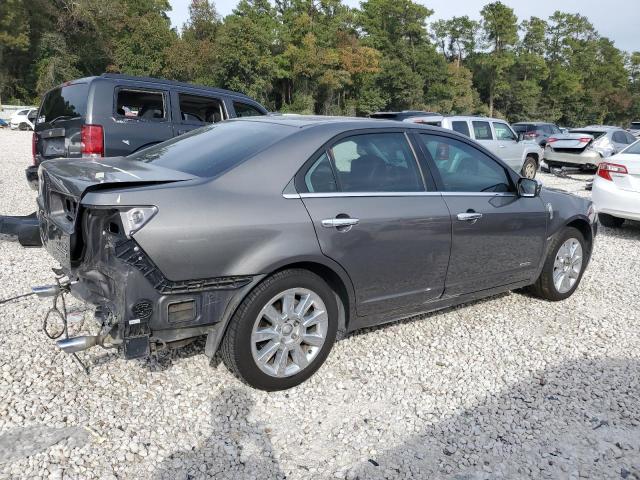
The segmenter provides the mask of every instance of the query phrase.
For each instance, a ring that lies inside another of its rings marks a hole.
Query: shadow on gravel
[[[209,478],[250,479],[260,478],[277,480],[286,478],[273,454],[272,446],[268,431],[261,423],[250,419],[251,411],[254,406],[253,400],[240,389],[232,388],[223,391],[211,404],[211,436],[201,443],[199,448],[174,453],[157,467],[155,479],[190,480]]]
[[[447,478],[461,480],[539,478],[604,478],[640,479],[640,361],[615,359],[574,361],[550,368],[515,386],[500,396],[487,398],[471,408],[449,418],[440,419],[418,434],[367,462],[354,464],[344,473],[347,479],[417,478]]]
[[[626,220],[621,228],[609,228],[599,225],[600,230],[602,233],[606,232],[606,235],[609,236],[622,239],[631,239],[640,240],[640,222],[636,221]],[[597,240],[596,238],[596,248],[597,246]]]

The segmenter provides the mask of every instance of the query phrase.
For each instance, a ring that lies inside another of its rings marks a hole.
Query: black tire
[[[526,178],[534,179],[536,177],[538,166],[537,160],[532,156],[527,156],[521,170],[521,175]]]
[[[563,231],[556,236],[549,248],[547,257],[540,275],[536,282],[528,288],[528,291],[534,295],[550,301],[559,301],[567,299],[573,294],[580,284],[586,266],[589,253],[585,240],[581,232],[575,228],[571,227],[566,227]],[[569,291],[562,293],[555,287],[553,279],[555,259],[561,246],[570,238],[575,238],[580,244],[582,248],[582,263],[581,270],[574,284]]]
[[[221,357],[227,368],[247,384],[255,388],[268,391],[274,391],[288,389],[300,384],[313,375],[326,359],[335,341],[338,324],[338,308],[335,294],[322,278],[308,270],[292,269],[279,272],[264,280],[244,299],[231,319],[220,348]],[[306,367],[296,374],[286,377],[274,377],[262,371],[253,358],[251,340],[254,324],[260,312],[267,303],[281,292],[293,288],[304,288],[312,291],[318,295],[324,303],[328,314],[328,327],[324,343],[315,357]]]
[[[24,122],[23,122],[19,124],[18,129],[21,131],[25,131],[29,130],[29,126]]]
[[[599,222],[604,226],[608,228],[619,228],[625,223],[625,219],[606,214],[600,213],[598,217]]]

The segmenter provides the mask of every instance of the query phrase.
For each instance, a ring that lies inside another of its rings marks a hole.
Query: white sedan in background
[[[625,220],[633,220],[640,221],[640,140],[625,149],[620,153],[608,158],[600,164],[593,183],[592,192],[592,199],[599,216],[600,223],[606,227],[616,228],[622,226]]]

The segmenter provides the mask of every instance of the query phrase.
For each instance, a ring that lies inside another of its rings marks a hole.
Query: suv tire
[[[268,391],[284,390],[298,385],[313,375],[326,359],[335,341],[338,323],[338,308],[335,294],[322,278],[308,270],[292,269],[279,272],[264,280],[243,300],[231,320],[221,345],[221,357],[226,366],[243,381],[253,387]]]
[[[527,156],[524,163],[522,167],[521,173],[523,177],[531,179],[535,179],[537,173],[538,165],[537,160],[532,156]]]

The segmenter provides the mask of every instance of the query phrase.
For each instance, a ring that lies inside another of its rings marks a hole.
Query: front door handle
[[[506,146],[501,144],[500,146],[499,144],[499,148],[506,148]]]
[[[483,217],[483,213],[459,213],[456,218],[460,221],[465,221],[475,223],[475,222]]]
[[[359,223],[359,219],[355,218],[333,218],[329,219],[324,219],[321,223],[323,227],[328,228],[338,228],[351,227]]]

